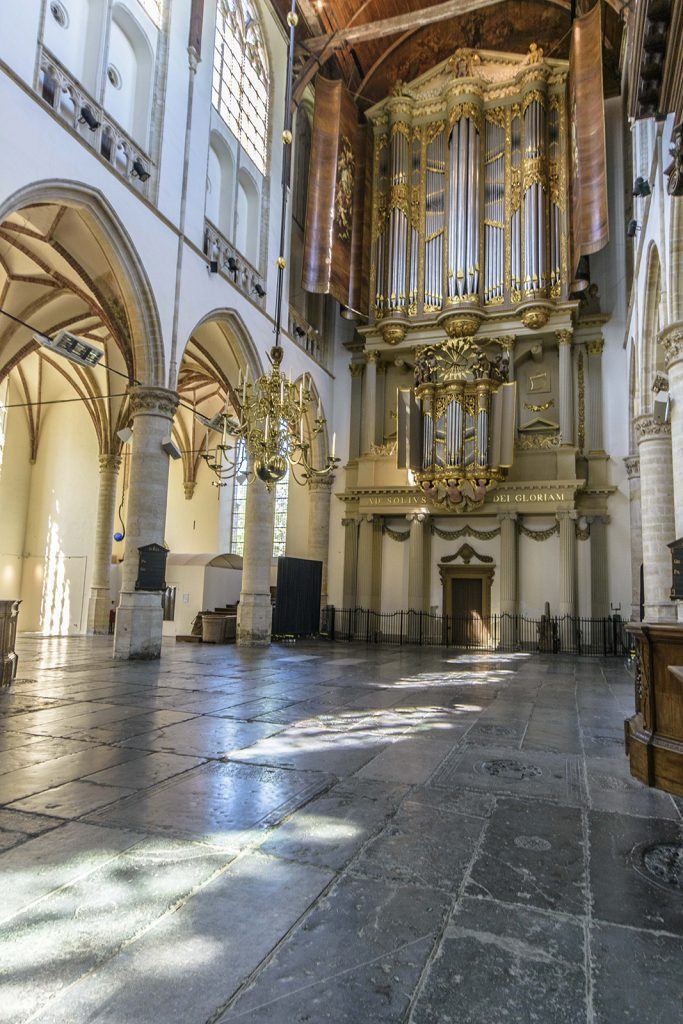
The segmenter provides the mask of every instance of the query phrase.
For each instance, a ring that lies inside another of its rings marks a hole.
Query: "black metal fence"
[[[561,617],[545,616],[535,619],[520,615],[450,616],[415,611],[377,612],[366,609],[339,609],[329,606],[324,609],[322,631],[333,641],[358,641],[375,644],[455,647],[470,650],[609,656],[627,656],[631,651],[632,641],[620,616],[593,619],[568,616]]]

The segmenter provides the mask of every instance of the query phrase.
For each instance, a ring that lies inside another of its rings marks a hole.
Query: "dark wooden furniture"
[[[0,600],[0,685],[5,686],[10,684],[16,676],[18,664],[18,660],[15,650],[18,612],[21,601]]]
[[[625,721],[625,740],[631,774],[646,785],[683,796],[683,624],[669,623],[643,623],[630,623],[627,628],[636,640],[636,659],[635,692],[636,714]]]

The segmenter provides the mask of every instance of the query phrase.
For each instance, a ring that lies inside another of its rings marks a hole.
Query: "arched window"
[[[213,87],[212,94],[213,105],[260,171],[265,174],[267,145],[269,75],[265,47],[258,17],[249,0],[218,0],[215,43]]]
[[[289,481],[288,474],[277,483],[275,489],[275,509],[274,520],[273,557],[285,556],[286,546],[288,499],[288,487]],[[242,482],[235,480],[233,494],[231,544],[231,552],[243,556],[245,525],[246,499],[248,485],[246,481]]]
[[[259,247],[259,194],[253,180],[245,170],[241,169],[238,174],[237,217],[235,240],[235,245],[238,250],[254,267],[257,263]]]
[[[234,205],[234,162],[228,146],[218,133],[212,133],[209,150],[207,181],[206,215],[213,225],[226,237],[231,237]]]
[[[152,50],[140,26],[127,9],[120,4],[116,4],[112,13],[105,88],[105,107],[121,126],[145,149],[147,144],[154,60]]]

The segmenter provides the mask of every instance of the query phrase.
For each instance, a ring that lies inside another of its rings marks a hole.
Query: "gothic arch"
[[[112,273],[121,296],[111,296],[112,309],[104,311],[109,317],[112,332],[122,350],[132,377],[147,385],[165,386],[164,349],[157,304],[146,271],[129,235],[106,198],[99,190],[85,184],[61,180],[38,182],[17,191],[0,205],[0,226],[10,217],[27,210],[50,205],[76,211],[84,221]],[[67,251],[65,260],[76,259]]]

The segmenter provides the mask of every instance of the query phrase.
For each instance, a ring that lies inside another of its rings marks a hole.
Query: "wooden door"
[[[482,642],[483,582],[482,578],[454,578],[451,582],[451,604],[453,619],[453,640],[454,644],[467,645],[476,644]]]

